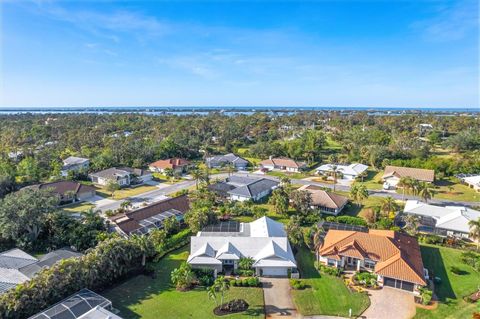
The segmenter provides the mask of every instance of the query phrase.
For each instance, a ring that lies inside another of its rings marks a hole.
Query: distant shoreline
[[[425,108],[403,107],[313,107],[292,106],[286,107],[248,106],[225,107],[219,106],[175,106],[169,107],[163,106],[151,107],[133,106],[131,107],[0,107],[0,115],[4,115],[25,114],[29,113],[34,114],[48,114],[52,113],[67,114],[81,113],[85,114],[92,113],[104,114],[117,113],[137,113],[157,115],[161,115],[176,114],[180,115],[195,114],[202,114],[214,112],[224,113],[228,115],[239,114],[252,114],[257,112],[277,114],[278,113],[284,113],[289,114],[303,112],[323,112],[327,113],[332,112],[348,113],[365,112],[372,115],[389,115],[420,114],[424,113],[431,114],[441,114],[445,115],[452,114],[471,114],[480,113],[480,108]]]

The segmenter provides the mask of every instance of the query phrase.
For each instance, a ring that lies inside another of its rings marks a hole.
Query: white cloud
[[[438,7],[438,12],[437,16],[431,19],[414,22],[411,26],[416,30],[420,30],[428,41],[450,41],[462,39],[470,32],[476,30],[478,33],[479,25],[479,4],[477,0],[463,0],[446,6]]]

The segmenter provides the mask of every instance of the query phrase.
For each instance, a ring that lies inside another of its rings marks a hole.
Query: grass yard
[[[475,292],[478,288],[480,284],[480,273],[475,271],[473,268],[463,263],[460,258],[461,254],[461,250],[430,245],[422,245],[421,248],[424,265],[429,271],[433,270],[434,276],[442,278],[442,283],[435,286],[435,291],[440,303],[437,309],[433,310],[417,309],[415,319],[443,319],[472,318],[473,311],[480,311],[480,304],[477,305],[465,302],[462,298]],[[453,265],[466,272],[462,275],[455,275],[450,270]]]
[[[147,192],[152,191],[157,189],[157,186],[143,185],[142,186],[126,188],[115,191],[114,196],[112,197],[110,192],[102,188],[98,188],[96,191],[98,195],[107,198],[114,199],[118,200],[141,194]]]
[[[348,289],[341,278],[325,275],[320,275],[314,267],[315,256],[306,247],[302,247],[295,256],[300,270],[301,276],[307,284],[307,288],[303,290],[292,290],[292,295],[297,309],[301,314],[306,316],[313,315],[328,315],[348,317],[350,307],[352,310],[352,316],[360,316],[370,305],[370,301],[367,295],[360,293],[351,293]]]
[[[382,184],[381,180],[383,173],[385,172],[381,171],[367,170],[367,175],[362,182],[360,178],[355,183],[361,184],[365,185],[367,189],[374,190],[379,190],[383,188],[383,182]]]
[[[356,204],[352,202],[350,204],[348,207],[346,207],[342,213],[344,215],[356,216],[364,218],[366,218],[366,214],[367,210],[371,209],[371,208],[380,206],[385,199],[384,197],[374,196],[370,196],[370,197],[363,201],[363,205],[360,207]],[[343,195],[348,197],[348,194],[341,194]]]
[[[310,176],[306,173],[298,172],[293,173],[277,171],[270,171],[266,173],[268,174],[266,175],[274,176],[279,178],[283,177],[287,177],[291,179],[302,179]]]
[[[434,198],[438,199],[442,199],[458,201],[465,201],[480,202],[480,193],[472,189],[466,185],[458,183],[452,180],[445,179],[445,180],[438,181],[434,184],[436,184],[436,188],[437,193],[435,194]]]
[[[145,276],[137,276],[104,293],[105,297],[112,301],[114,307],[120,310],[119,314],[122,318],[129,319],[145,318],[143,319],[169,318],[217,318],[213,313],[215,305],[213,300],[209,299],[206,291],[200,288],[185,292],[177,291],[170,283],[170,272],[188,258],[188,245],[167,255],[156,264],[157,277],[153,279]],[[231,287],[225,297],[226,301],[237,298],[245,299],[249,303],[250,307],[246,312],[222,317],[223,318],[264,318],[264,311],[263,290],[259,288],[253,288]]]
[[[90,209],[95,208],[95,205],[92,204],[88,202],[78,202],[80,203],[76,203],[63,206],[61,208],[64,212],[71,213],[77,213],[87,211]]]

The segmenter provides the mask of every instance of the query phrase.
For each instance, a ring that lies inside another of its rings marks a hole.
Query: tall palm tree
[[[334,164],[332,165],[331,166],[330,173],[333,178],[333,190],[335,193],[336,189],[336,185],[338,177],[344,169],[340,168],[335,164]]]
[[[477,242],[477,251],[479,250],[480,246],[480,218],[476,219],[478,220],[470,220],[468,224],[470,228],[470,237]]]
[[[325,231],[322,227],[314,226],[315,228],[313,236],[313,244],[315,252],[316,258],[316,266],[318,270],[319,262],[319,249],[323,246],[324,242],[324,235]]]
[[[432,198],[433,197],[435,193],[435,189],[431,186],[431,184],[425,182],[421,182],[419,185],[418,191],[418,195],[421,196],[425,203],[428,203],[428,200]]]
[[[367,198],[368,198],[369,194],[367,189],[365,185],[361,184],[360,185],[356,184],[354,184],[351,188],[350,192],[350,196],[354,202],[355,202],[360,206],[363,200]]]
[[[405,193],[411,189],[412,185],[412,178],[408,177],[401,177],[398,184],[399,187],[402,187],[402,200],[405,200]]]
[[[199,185],[203,177],[203,174],[197,167],[190,172],[190,174],[195,181],[196,188],[198,191]]]

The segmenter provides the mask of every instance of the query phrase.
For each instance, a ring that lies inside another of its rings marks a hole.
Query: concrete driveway
[[[285,278],[260,278],[263,285],[264,296],[266,317],[269,318],[297,318],[297,312],[291,297],[290,290],[289,280]]]
[[[385,287],[380,290],[370,290],[368,291],[371,304],[369,308],[364,312],[361,318],[376,319],[382,319],[386,318],[391,319],[410,319],[414,317],[416,312],[414,297],[411,293],[406,292],[393,288]]]

